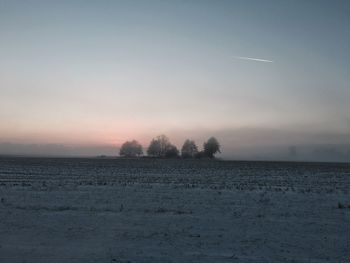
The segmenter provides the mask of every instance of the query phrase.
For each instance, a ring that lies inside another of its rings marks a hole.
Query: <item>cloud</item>
[[[235,59],[244,60],[246,60],[260,62],[272,63],[275,61],[265,59],[255,58],[248,57],[234,56]]]

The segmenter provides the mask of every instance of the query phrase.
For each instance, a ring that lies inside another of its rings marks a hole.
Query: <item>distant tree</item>
[[[218,151],[220,154],[220,145],[215,137],[210,137],[207,142],[204,143],[204,152],[206,156],[210,158],[214,158],[214,156]]]
[[[123,144],[120,149],[120,156],[127,157],[135,157],[139,156],[143,154],[143,150],[141,144],[136,141],[137,140],[131,140],[133,141],[128,141]]]
[[[171,145],[169,138],[164,135],[160,135],[155,138],[153,138],[147,150],[147,154],[150,156],[157,157],[165,157],[168,149]]]
[[[170,158],[175,158],[179,156],[179,152],[176,146],[170,144],[169,146],[168,144],[168,146],[165,153],[165,157]]]
[[[153,139],[151,140],[153,141],[151,141],[149,146],[147,150],[147,154],[148,156],[159,157],[161,156],[161,148],[159,140]]]
[[[194,141],[192,140],[187,139],[184,143],[181,150],[181,156],[184,158],[191,158],[195,157],[198,152],[198,149]]]

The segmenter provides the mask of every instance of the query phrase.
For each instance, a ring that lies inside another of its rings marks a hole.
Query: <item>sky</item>
[[[222,146],[222,159],[270,159],[350,161],[350,112],[349,108],[350,90],[350,1],[303,0],[287,1],[258,0],[226,1],[187,0],[130,1],[32,1],[0,0],[0,154],[96,155],[101,154],[113,155],[125,140],[137,139],[146,147],[151,139],[160,134],[166,134],[179,148],[186,138],[194,139],[200,147],[209,136],[216,136]]]

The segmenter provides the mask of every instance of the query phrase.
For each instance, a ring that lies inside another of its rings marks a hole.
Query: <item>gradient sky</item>
[[[350,15],[350,1],[268,1],[193,1],[13,1],[0,1],[0,153],[35,153],[38,145],[44,146],[42,153],[58,153],[47,148],[67,147],[59,153],[86,154],[112,153],[114,148],[126,140],[135,138],[146,146],[150,138],[165,132],[178,147],[186,137],[194,138],[200,145],[209,136],[215,135],[223,145],[223,156],[229,158],[279,158],[281,152],[294,156],[296,147],[301,150],[308,148],[310,153],[326,152],[334,160],[350,160]]]

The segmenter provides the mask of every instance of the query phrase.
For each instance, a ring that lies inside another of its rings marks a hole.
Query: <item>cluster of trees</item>
[[[171,143],[168,137],[164,135],[160,135],[152,139],[148,148],[147,149],[147,155],[151,157],[164,158],[175,158],[180,157],[180,153],[182,158],[201,158],[205,157],[210,158],[214,158],[214,155],[219,152],[220,154],[220,145],[215,137],[211,137],[204,143],[202,151],[199,151],[197,146],[193,140],[187,139],[184,143],[181,149],[181,154],[176,146]],[[140,143],[135,140],[124,142],[124,144],[121,147],[120,152],[120,156],[127,157],[138,157],[143,155],[143,149]]]

